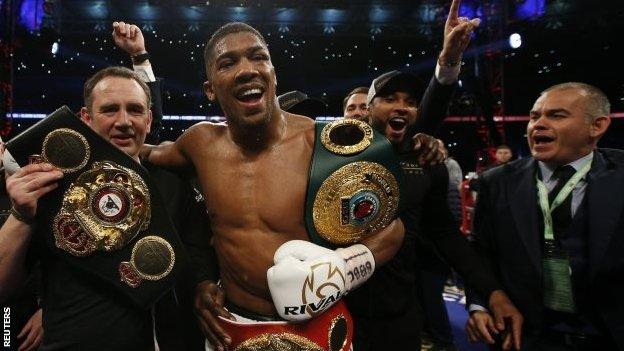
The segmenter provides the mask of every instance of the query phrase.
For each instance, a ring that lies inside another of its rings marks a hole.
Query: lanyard
[[[578,183],[589,171],[591,167],[592,160],[589,160],[574,174],[562,188],[553,201],[552,206],[549,204],[548,195],[548,191],[543,181],[536,175],[536,180],[538,191],[539,203],[544,220],[544,238],[548,240],[554,240],[554,234],[552,220],[552,212],[557,207],[568,197]]]

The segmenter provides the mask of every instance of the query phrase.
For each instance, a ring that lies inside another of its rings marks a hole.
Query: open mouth
[[[246,104],[253,104],[259,102],[263,95],[264,91],[262,88],[254,87],[256,88],[248,88],[240,90],[236,95],[236,98],[240,101]]]
[[[543,145],[554,141],[554,138],[549,136],[541,135],[535,135],[533,138],[535,146],[536,145]]]
[[[401,118],[391,118],[388,123],[390,127],[393,131],[403,131],[407,125],[407,121],[405,119]]]

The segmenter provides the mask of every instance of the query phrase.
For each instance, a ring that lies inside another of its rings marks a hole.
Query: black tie
[[[552,215],[553,231],[557,240],[563,234],[569,225],[572,219],[571,207],[572,201],[572,193],[570,193],[560,205],[552,211]],[[554,172],[552,177],[557,179],[557,184],[549,194],[549,202],[552,206],[552,203],[563,187],[577,171],[571,165],[565,165],[557,168]]]

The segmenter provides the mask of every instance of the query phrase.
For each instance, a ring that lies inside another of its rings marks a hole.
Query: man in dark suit
[[[526,137],[533,157],[518,160],[490,170],[480,177],[480,190],[475,216],[474,233],[477,247],[524,316],[523,350],[624,350],[624,304],[619,295],[624,287],[624,220],[624,151],[596,148],[596,144],[610,125],[608,98],[598,88],[582,83],[564,83],[552,87],[543,92],[532,107]],[[493,343],[493,321],[488,312],[478,307],[478,296],[472,293],[469,300],[472,313],[466,328],[472,341],[483,340]]]
[[[154,323],[157,342],[161,351],[185,349],[186,350],[203,350],[204,344],[203,337],[193,313],[194,286],[207,279],[216,279],[216,264],[213,250],[209,243],[209,225],[207,216],[203,213],[204,205],[203,197],[189,182],[144,160],[142,164],[146,167],[161,193],[162,198],[167,199],[167,208],[175,227],[184,243],[193,263],[194,276],[188,276],[173,289],[159,300],[154,309]],[[160,133],[162,129],[163,108],[162,93],[163,79],[155,76],[142,32],[137,25],[116,20],[113,24],[112,39],[119,48],[130,56],[134,71],[148,86],[152,100],[152,119],[149,132],[146,136],[145,143],[156,144],[160,141]]]
[[[509,318],[514,320],[518,336],[522,318],[517,310],[511,303],[492,274],[483,265],[465,238],[459,232],[459,228],[449,209],[447,200],[448,174],[444,164],[428,167],[420,167],[417,153],[409,146],[400,155],[404,186],[400,195],[405,198],[405,207],[400,216],[406,228],[404,241],[394,258],[376,272],[369,281],[347,296],[347,302],[355,321],[354,348],[358,350],[395,350],[420,349],[420,333],[422,326],[422,310],[416,295],[416,283],[419,273],[416,269],[416,258],[422,258],[422,252],[439,251],[467,282],[487,298],[488,305],[500,319]],[[374,80],[369,90],[368,101],[370,109],[369,123],[384,134],[396,148],[408,145],[412,138],[406,132],[417,122],[417,101],[422,92],[417,83],[417,78],[410,74],[391,70]],[[453,89],[429,85],[429,97],[423,97],[421,106],[428,119],[441,121],[442,117],[432,113],[433,108],[426,106],[432,103],[446,106],[449,102],[433,98],[443,96],[445,92],[437,89]],[[439,108],[439,113],[443,114],[444,108]]]

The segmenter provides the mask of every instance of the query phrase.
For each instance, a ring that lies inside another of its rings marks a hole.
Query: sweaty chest
[[[228,225],[243,226],[262,224],[277,230],[289,230],[303,222],[303,211],[309,171],[309,160],[302,159],[290,153],[272,153],[253,158],[245,158],[235,154],[215,160],[211,166],[207,166],[207,177],[201,182],[204,189],[208,211],[214,221],[225,221]]]

